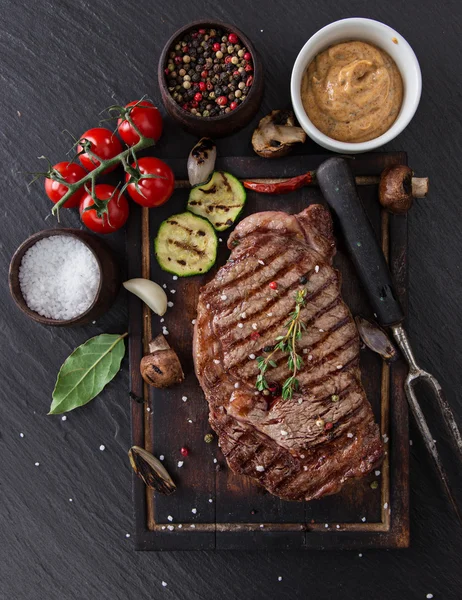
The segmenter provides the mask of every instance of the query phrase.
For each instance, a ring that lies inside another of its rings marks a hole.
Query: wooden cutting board
[[[161,221],[172,214],[185,211],[188,189],[178,189],[166,205],[154,210],[140,209],[132,212],[127,235],[128,269],[130,278],[144,276],[164,285],[172,303],[163,322],[131,294],[129,301],[131,391],[145,402],[131,402],[132,445],[143,446],[162,460],[179,488],[172,496],[165,496],[152,492],[135,475],[133,480],[136,528],[136,548],[144,550],[216,549],[283,549],[405,547],[409,545],[409,459],[408,414],[403,388],[406,366],[401,359],[389,367],[378,356],[366,349],[361,351],[361,368],[363,383],[386,444],[386,459],[376,472],[346,485],[340,493],[317,501],[302,503],[282,501],[261,489],[249,480],[230,471],[216,443],[205,444],[204,436],[211,431],[208,421],[208,406],[194,374],[191,348],[196,305],[200,287],[214,275],[215,268],[206,275],[175,280],[159,268],[153,252],[153,241]],[[380,210],[376,185],[358,185],[359,193],[387,256],[402,304],[406,308],[407,248],[407,216],[392,216]],[[187,377],[181,385],[162,391],[145,386],[139,372],[139,363],[150,339],[160,333],[165,325],[168,330],[167,340],[178,353]],[[230,157],[217,160],[217,168],[228,171],[240,178],[291,177],[316,168],[327,156],[294,156],[273,161],[254,157]],[[307,187],[283,196],[269,196],[248,192],[244,215],[265,210],[283,210],[296,214],[309,204],[323,201],[318,187]],[[334,263],[343,276],[342,294],[353,313],[371,317],[371,311],[337,229],[337,253]],[[398,152],[352,156],[350,163],[356,176],[378,176],[387,164],[407,164],[406,153]],[[229,231],[221,233],[216,268],[224,264],[229,254],[226,244]],[[168,161],[178,179],[186,179],[186,159]],[[179,453],[182,446],[189,448],[189,456],[185,458]]]

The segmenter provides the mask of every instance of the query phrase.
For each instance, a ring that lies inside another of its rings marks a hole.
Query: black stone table
[[[136,553],[129,535],[132,530],[131,472],[125,455],[130,443],[127,360],[116,380],[91,405],[69,414],[67,420],[46,416],[57,371],[68,354],[80,343],[101,332],[123,332],[127,326],[126,296],[121,294],[115,307],[95,324],[75,329],[45,328],[28,320],[14,305],[7,290],[7,268],[12,252],[31,233],[51,226],[50,205],[39,183],[27,189],[25,172],[39,170],[42,153],[55,162],[63,159],[72,142],[64,128],[78,135],[96,124],[99,111],[115,102],[125,103],[146,93],[158,101],[155,66],[163,43],[181,24],[203,16],[233,22],[252,38],[266,65],[266,92],[260,114],[289,104],[290,68],[301,46],[317,29],[338,18],[361,15],[384,21],[402,33],[415,50],[421,64],[424,85],[420,108],[407,130],[385,149],[406,150],[415,173],[431,177],[430,199],[419,202],[409,215],[410,308],[407,326],[419,360],[439,378],[457,415],[462,420],[461,332],[462,262],[460,159],[462,152],[462,123],[461,116],[462,12],[459,0],[365,2],[361,0],[217,2],[75,0],[31,1],[2,0],[0,27],[0,87],[1,251],[0,344],[2,379],[0,413],[0,598],[7,600],[120,600],[153,598],[198,599],[335,599],[418,600],[431,597],[447,600],[462,598],[461,534],[415,427],[411,425],[411,546],[409,550],[353,552],[169,553]],[[167,121],[159,149],[159,156],[186,156],[194,140]],[[221,155],[251,154],[250,135],[254,124],[218,144]],[[116,234],[109,239],[124,265],[124,236]],[[62,226],[80,226],[76,212],[62,213]],[[307,144],[307,152],[315,152],[315,144]]]

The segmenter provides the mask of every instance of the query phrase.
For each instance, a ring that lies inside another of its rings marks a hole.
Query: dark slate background
[[[409,219],[410,304],[408,328],[417,356],[440,380],[458,417],[462,420],[461,313],[459,306],[462,293],[460,219],[462,215],[459,179],[462,149],[461,94],[462,33],[460,0],[370,2],[363,0],[286,1],[168,2],[91,0],[28,1],[0,0],[0,49],[1,255],[1,325],[0,348],[2,378],[0,412],[0,598],[11,600],[119,600],[152,598],[199,599],[323,598],[424,599],[429,592],[439,599],[461,598],[461,529],[456,524],[417,432],[412,426],[411,471],[412,547],[399,551],[331,552],[213,553],[135,553],[127,534],[132,531],[131,473],[125,453],[130,445],[127,360],[117,378],[93,404],[71,413],[66,421],[46,416],[57,370],[72,348],[100,332],[123,332],[127,326],[126,298],[122,295],[114,308],[94,325],[73,329],[44,328],[26,319],[14,306],[7,291],[7,267],[13,251],[29,235],[54,223],[40,183],[27,190],[24,172],[39,170],[38,155],[45,154],[54,161],[63,160],[71,139],[62,132],[65,128],[77,135],[97,123],[99,111],[115,101],[125,103],[146,93],[157,100],[156,63],[164,41],[181,25],[203,16],[233,22],[250,36],[263,57],[266,68],[266,92],[260,115],[289,103],[289,71],[300,48],[311,34],[334,19],[362,15],[386,22],[403,34],[414,48],[421,63],[424,84],[421,105],[411,125],[388,149],[406,150],[416,174],[431,177],[431,196],[413,209]],[[158,148],[160,156],[186,156],[194,139],[166,122],[166,132]],[[219,143],[221,155],[249,154],[251,127]],[[114,235],[110,241],[124,263],[123,235]],[[63,226],[79,225],[76,213],[62,215]],[[307,144],[307,152],[315,151],[314,144]]]

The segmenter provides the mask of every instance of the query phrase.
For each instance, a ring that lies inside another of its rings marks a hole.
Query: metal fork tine
[[[405,392],[419,430],[438,470],[440,478],[443,483],[445,490],[460,523],[462,526],[462,516],[460,512],[456,501],[452,493],[446,473],[443,466],[442,462],[431,433],[419,404],[413,388],[413,383],[422,378],[428,379],[434,387],[437,394],[438,392],[434,382],[441,388],[435,378],[426,372],[416,374],[411,372],[407,378],[405,384]]]

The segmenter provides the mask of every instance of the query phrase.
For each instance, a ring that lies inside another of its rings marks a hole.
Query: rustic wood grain
[[[178,491],[169,497],[147,490],[146,511],[144,495],[135,494],[135,510],[137,522],[142,529],[142,539],[136,536],[139,549],[240,549],[277,547],[287,549],[330,547],[400,547],[407,544],[410,531],[398,529],[396,524],[408,524],[408,505],[400,501],[395,505],[389,481],[399,481],[399,499],[408,497],[408,432],[404,422],[400,424],[390,419],[390,377],[393,390],[402,388],[404,380],[403,366],[390,368],[368,349],[360,354],[364,386],[386,442],[386,452],[380,476],[374,475],[349,483],[337,494],[315,502],[299,503],[282,501],[254,484],[251,480],[231,472],[216,444],[204,444],[204,434],[209,431],[207,404],[194,374],[191,354],[193,326],[200,287],[212,277],[229,256],[226,241],[230,231],[219,233],[220,249],[215,267],[204,276],[175,280],[171,275],[162,271],[152,255],[153,240],[161,221],[169,215],[185,210],[187,189],[177,189],[167,205],[154,212],[142,209],[141,231],[130,229],[128,240],[129,262],[140,265],[140,255],[132,252],[141,251],[141,273],[164,285],[173,304],[165,316],[160,319],[136,305],[130,313],[130,321],[143,321],[143,345],[165,327],[180,356],[186,378],[181,385],[167,390],[145,389],[146,406],[144,436],[136,426],[133,430],[133,445],[143,445],[158,456],[164,455],[164,463],[178,483]],[[362,186],[358,191],[388,259],[390,238],[400,249],[392,254],[392,269],[398,271],[400,294],[406,295],[405,274],[407,231],[400,226],[389,235],[390,219],[379,207],[376,186]],[[295,213],[312,203],[324,202],[319,189],[304,188],[289,195],[270,197],[249,191],[242,216],[270,208]],[[351,261],[344,251],[341,237],[337,229],[338,249],[334,264],[342,274],[343,296],[354,314],[372,316]],[[256,157],[227,157],[217,160],[217,168],[255,178],[267,172],[269,161]],[[386,164],[407,162],[404,153],[376,154],[350,158],[356,173],[380,174]],[[285,165],[276,162],[271,169],[276,177],[283,171],[292,173],[302,162],[305,169],[312,169],[324,160],[322,156],[306,156]],[[177,179],[183,176],[185,160],[173,158],[170,163]],[[135,381],[139,370],[139,356],[137,350],[129,363]],[[390,466],[388,440],[391,436],[398,449]],[[398,394],[396,411],[406,410],[406,399]],[[140,248],[129,242],[132,235],[141,236]],[[187,458],[182,457],[179,450],[183,444],[191,451]],[[381,484],[375,491],[371,487],[372,480]],[[138,412],[138,403],[132,402],[134,410]],[[391,220],[391,227],[402,222]]]
[[[387,149],[405,149],[416,175],[428,175],[432,181],[429,200],[418,200],[409,215],[409,308],[406,326],[417,358],[439,378],[457,415],[462,419],[460,352],[462,278],[460,272],[462,253],[459,159],[462,153],[462,122],[460,118],[462,43],[462,4],[457,0],[435,2],[416,0],[366,3],[362,0],[330,0],[302,5],[294,0],[220,3],[211,0],[163,3],[98,0],[32,0],[26,3],[3,0],[0,33],[1,171],[3,185],[1,197],[0,282],[2,394],[0,405],[0,524],[0,597],[10,600],[117,600],[157,598],[196,600],[244,598],[248,600],[340,599],[423,600],[431,592],[436,600],[460,598],[462,539],[427,453],[411,420],[411,547],[405,551],[335,552],[203,552],[135,553],[130,470],[127,457],[130,435],[127,360],[116,379],[95,402],[70,414],[66,422],[47,415],[56,372],[70,351],[88,338],[102,332],[121,333],[127,328],[127,303],[139,300],[122,292],[114,308],[94,324],[74,329],[53,330],[28,321],[15,307],[7,290],[7,267],[15,248],[34,231],[57,225],[48,215],[51,207],[39,184],[27,189],[22,173],[43,167],[37,156],[45,153],[54,161],[63,160],[72,143],[62,132],[65,128],[77,135],[97,123],[99,111],[115,101],[126,102],[147,93],[160,103],[155,79],[157,62],[163,43],[180,25],[203,15],[233,22],[252,39],[265,65],[265,93],[260,113],[246,129],[217,143],[220,155],[251,155],[250,134],[258,119],[272,109],[289,105],[290,65],[309,36],[333,19],[361,15],[381,20],[396,28],[412,44],[423,70],[423,96],[413,122]],[[157,156],[185,156],[196,140],[167,119],[165,134],[155,150]],[[108,236],[124,273],[125,255],[124,234]],[[62,211],[61,226],[80,226],[76,211]],[[318,154],[321,150],[310,140],[296,152]],[[105,453],[97,450],[105,442]]]

